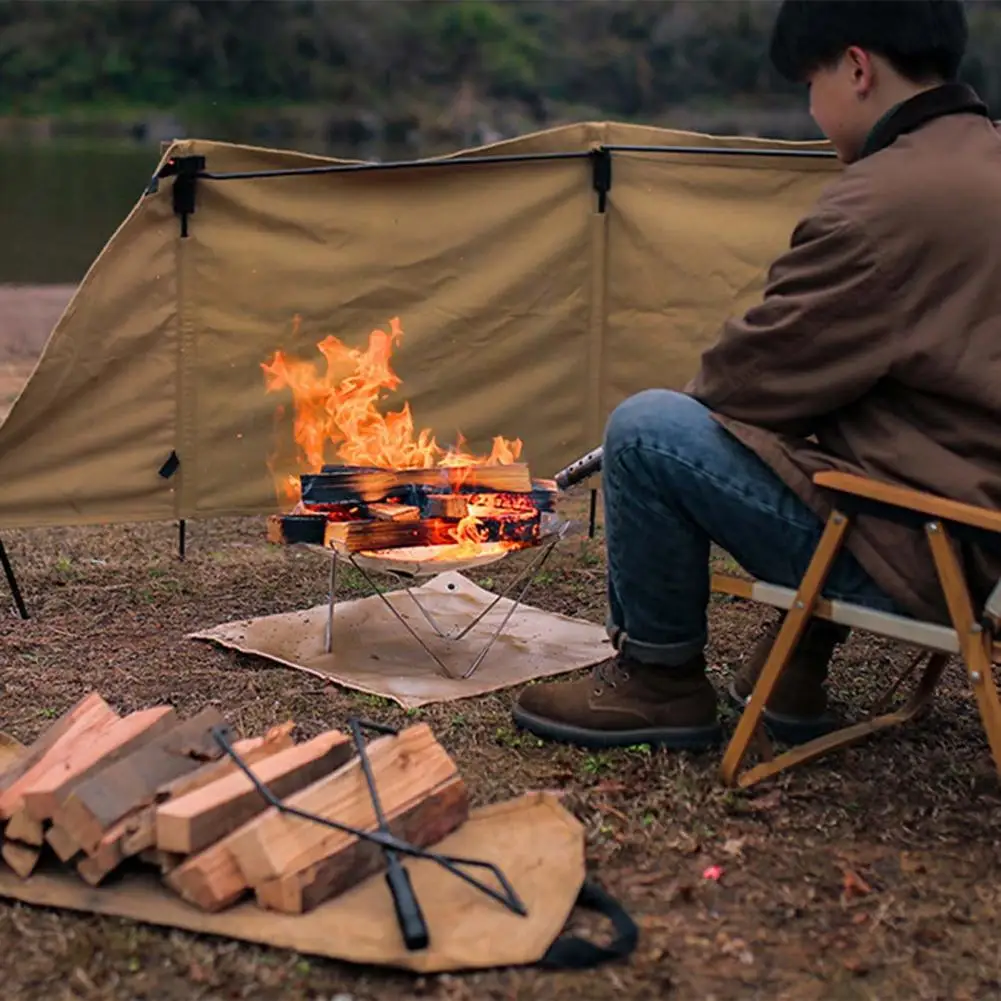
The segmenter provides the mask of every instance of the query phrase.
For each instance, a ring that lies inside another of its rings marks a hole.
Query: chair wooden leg
[[[945,527],[941,522],[931,522],[926,527],[926,533],[952,622],[957,633],[964,661],[998,773],[1001,775],[1001,702],[993,676],[991,639],[976,620],[972,603],[965,577]]]
[[[880,715],[843,728],[787,750],[771,760],[758,765],[741,774],[738,785],[742,788],[747,788],[780,772],[822,757],[834,751],[854,745],[881,731],[909,722],[918,716],[931,702],[938,682],[949,659],[947,654],[932,653],[929,658],[924,672],[908,701],[898,710]]]
[[[836,509],[831,514],[798,589],[793,607],[787,614],[752,693],[724,755],[721,767],[723,781],[729,785],[746,785],[752,783],[743,779],[738,783],[737,774],[748,752],[751,741],[758,729],[763,711],[782,672],[785,668],[809,621],[814,607],[822,591],[850,524],[850,519]],[[776,767],[785,755],[780,756],[750,771],[749,775],[765,767],[770,774],[784,766]]]

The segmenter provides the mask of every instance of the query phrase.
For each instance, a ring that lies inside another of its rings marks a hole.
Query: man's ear
[[[865,99],[869,94],[874,86],[876,69],[872,54],[857,46],[850,46],[844,54],[845,67],[850,77],[852,87],[859,99]]]

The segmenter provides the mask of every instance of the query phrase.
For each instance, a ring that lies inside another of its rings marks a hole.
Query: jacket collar
[[[896,106],[876,124],[870,133],[858,157],[859,161],[888,147],[901,136],[914,131],[934,119],[954,114],[971,113],[990,118],[989,110],[973,89],[963,83],[951,82],[920,93]]]

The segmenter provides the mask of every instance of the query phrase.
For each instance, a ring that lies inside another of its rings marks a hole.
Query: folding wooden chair
[[[951,655],[961,655],[974,693],[996,767],[1001,774],[1001,704],[992,671],[993,662],[1001,658],[1001,581],[995,586],[981,610],[976,609],[953,542],[978,539],[1001,544],[1001,513],[848,474],[826,471],[815,476],[814,483],[834,494],[834,508],[797,590],[714,574],[712,590],[789,610],[724,755],[721,771],[725,783],[745,788],[785,770],[860,741],[870,735],[914,719],[930,704],[937,684]],[[762,724],[762,711],[812,616],[917,646],[922,653],[876,702],[866,719],[775,755]],[[859,513],[923,528],[950,615],[951,627],[820,598],[830,570],[852,524]],[[885,711],[895,693],[924,660],[924,671],[907,703],[895,711]],[[763,761],[740,772],[753,740],[758,744]]]

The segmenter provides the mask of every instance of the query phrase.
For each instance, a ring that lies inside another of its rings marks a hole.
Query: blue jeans
[[[627,399],[611,414],[604,436],[603,489],[608,561],[609,632],[618,650],[633,660],[675,667],[701,653],[707,641],[707,608],[710,591],[709,560],[711,541],[720,545],[754,578],[796,589],[824,529],[821,521],[759,458],[725,430],[702,404],[687,395],[664,390],[647,390]],[[846,549],[837,556],[823,595],[889,612],[898,611]]]

